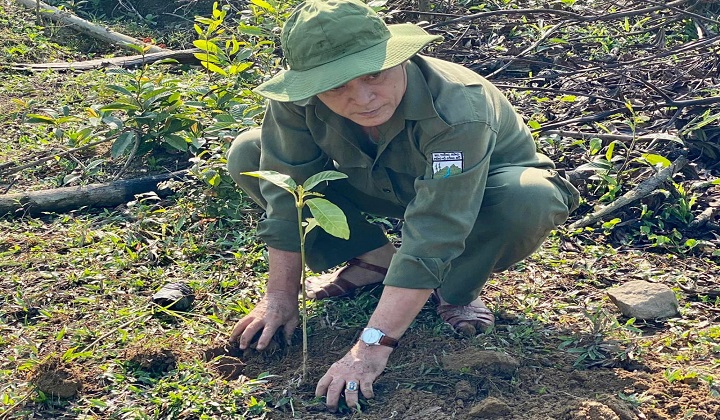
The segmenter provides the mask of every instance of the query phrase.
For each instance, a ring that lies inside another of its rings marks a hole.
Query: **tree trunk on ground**
[[[193,54],[198,53],[202,50],[196,49],[191,49],[175,51],[165,51],[157,53],[151,53],[143,55],[136,55],[130,56],[98,59],[78,62],[60,63],[42,63],[38,64],[26,63],[13,64],[11,68],[15,70],[44,71],[49,69],[58,71],[69,70],[88,70],[114,66],[126,68],[140,66],[146,64],[150,64],[161,60],[172,59],[177,61],[182,64],[199,64],[199,60]]]
[[[22,216],[26,214],[34,215],[44,212],[63,212],[84,207],[112,207],[131,201],[135,195],[153,191],[170,193],[170,191],[158,189],[158,183],[172,179],[179,178],[185,175],[187,171],[178,171],[172,173],[120,181],[104,184],[96,184],[74,187],[66,187],[49,190],[0,195],[0,216],[9,214]]]
[[[101,27],[71,14],[39,1],[33,0],[16,0],[16,2],[29,9],[35,10],[39,7],[40,13],[49,17],[52,21],[62,23],[78,31],[89,35],[97,39],[114,44],[116,44],[124,48],[133,50],[128,45],[136,45],[149,46],[148,52],[161,52],[165,50],[156,46],[144,43],[140,40],[113,31],[107,28]]]

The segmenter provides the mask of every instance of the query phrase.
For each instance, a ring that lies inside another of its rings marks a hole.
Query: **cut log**
[[[652,192],[686,165],[688,161],[684,156],[680,156],[669,166],[661,170],[651,177],[641,182],[634,188],[608,205],[601,208],[592,214],[580,220],[573,223],[568,227],[572,230],[585,227],[595,223],[610,214],[629,204],[646,196]]]
[[[149,64],[166,59],[172,59],[177,61],[182,64],[199,64],[199,60],[193,55],[202,51],[198,49],[186,49],[188,50],[170,51],[166,51],[155,53],[150,53],[143,55],[138,55],[109,58],[103,58],[79,62],[42,63],[38,64],[26,63],[13,64],[11,68],[15,70],[38,71],[42,71],[50,69],[59,71],[72,70],[88,70],[109,67],[122,67],[126,68]]]
[[[161,52],[165,50],[156,46],[142,42],[142,41],[131,37],[94,24],[72,14],[49,5],[43,2],[34,0],[16,0],[16,2],[27,8],[34,10],[39,9],[41,14],[48,16],[52,21],[61,23],[73,29],[86,34],[102,41],[118,45],[129,50],[131,45],[138,45],[145,46],[149,48],[148,52]]]
[[[187,171],[177,171],[171,173],[101,184],[92,184],[84,186],[70,187],[65,187],[49,190],[38,191],[0,195],[0,216],[9,215],[34,215],[46,212],[64,212],[85,207],[95,208],[116,206],[132,200],[136,194],[154,191],[160,194],[172,192],[158,189],[158,184],[164,181],[183,177]]]

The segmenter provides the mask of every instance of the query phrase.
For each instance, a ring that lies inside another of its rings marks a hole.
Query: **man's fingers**
[[[345,381],[341,379],[334,379],[330,384],[327,390],[326,399],[326,405],[330,411],[336,411],[338,407],[339,403],[340,396],[343,390],[345,385]]]
[[[229,339],[231,343],[236,343],[249,324],[253,322],[254,318],[246,316],[239,320],[235,325],[232,331]]]
[[[268,346],[279,326],[272,323],[268,323],[264,325],[262,333],[259,338],[257,343],[256,350],[263,350]]]
[[[370,399],[374,397],[373,384],[373,380],[362,380],[360,384],[360,389],[362,393],[362,394],[366,399]]]
[[[259,320],[255,320],[249,324],[244,330],[239,339],[239,345],[240,349],[246,349],[250,344],[256,333],[265,327],[263,322]]]
[[[319,380],[317,385],[316,387],[315,396],[318,397],[325,396],[328,388],[333,379],[332,376],[326,374]]]
[[[290,345],[291,343],[294,332],[299,323],[299,319],[295,319],[285,324],[284,329],[284,336],[286,344]]]
[[[360,383],[356,380],[351,380],[346,383],[345,389],[345,399],[347,406],[351,409],[355,409],[358,407],[359,397],[359,393]]]

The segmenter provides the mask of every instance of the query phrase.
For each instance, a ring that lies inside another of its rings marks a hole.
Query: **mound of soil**
[[[76,396],[83,387],[83,382],[81,377],[75,368],[62,362],[59,358],[53,357],[43,363],[39,364],[29,377],[30,381],[41,392],[50,397],[68,399]]]

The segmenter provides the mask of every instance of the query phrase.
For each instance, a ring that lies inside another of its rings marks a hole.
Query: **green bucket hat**
[[[267,98],[282,102],[289,102],[302,100],[342,85],[360,76],[373,73],[396,66],[409,59],[432,41],[441,40],[442,36],[430,35],[421,28],[413,24],[386,25],[372,9],[359,0],[307,0],[295,9],[285,24],[281,36],[282,47],[288,68],[253,90]]]

